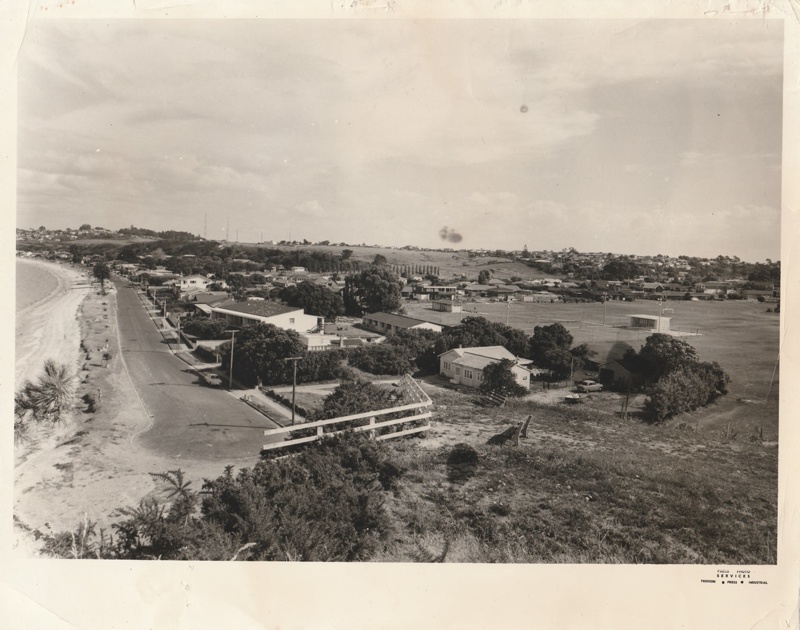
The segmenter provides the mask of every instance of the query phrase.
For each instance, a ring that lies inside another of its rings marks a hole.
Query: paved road
[[[264,442],[263,429],[277,427],[273,423],[225,390],[201,386],[196,375],[185,362],[173,355],[158,329],[147,313],[136,292],[124,282],[117,282],[118,328],[124,359],[137,392],[154,421],[153,427],[138,437],[139,442],[149,450],[177,461],[184,459],[216,461],[231,463],[258,455],[261,446]]]

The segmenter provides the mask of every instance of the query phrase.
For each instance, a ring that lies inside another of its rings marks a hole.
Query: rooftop
[[[304,310],[298,308],[286,306],[278,303],[265,301],[253,301],[241,302],[233,300],[229,300],[213,308],[216,313],[222,311],[231,313],[252,315],[260,317],[271,317],[292,312],[296,312]]]
[[[433,322],[426,322],[428,321],[401,315],[378,312],[379,313],[367,314],[364,315],[364,319],[368,319],[379,323],[383,323],[403,328],[408,328],[422,324],[429,324]],[[435,324],[432,325],[440,326],[440,324]]]

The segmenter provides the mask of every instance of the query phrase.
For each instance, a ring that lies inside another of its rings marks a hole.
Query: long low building
[[[387,313],[379,312],[363,316],[362,321],[362,326],[367,329],[386,335],[391,334],[395,334],[403,330],[419,329],[426,330],[432,330],[436,332],[440,332],[444,329],[441,325],[406,316]]]
[[[227,325],[239,328],[261,323],[268,323],[287,330],[293,330],[299,333],[306,333],[317,330],[322,324],[321,320],[315,316],[305,314],[304,310],[269,301],[249,301],[241,302],[233,300],[229,300],[211,308],[212,318],[217,319],[226,319]]]
[[[664,333],[670,331],[670,317],[658,316],[642,314],[630,315],[630,327],[635,328],[642,328]]]

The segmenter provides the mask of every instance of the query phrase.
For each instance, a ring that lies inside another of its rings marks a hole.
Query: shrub
[[[378,375],[401,375],[413,370],[412,358],[408,351],[405,347],[388,344],[374,344],[353,349],[349,357],[349,363],[353,366],[366,372]]]
[[[484,381],[479,388],[479,391],[484,394],[494,393],[502,396],[519,397],[526,395],[530,390],[517,382],[512,372],[514,362],[508,359],[505,359],[491,364],[483,369],[483,373]]]

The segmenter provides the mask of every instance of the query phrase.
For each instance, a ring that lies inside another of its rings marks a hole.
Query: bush
[[[479,388],[479,391],[484,394],[497,394],[502,396],[519,397],[523,396],[529,393],[529,389],[519,384],[516,380],[512,372],[514,362],[508,359],[504,359],[500,361],[489,365],[483,370],[484,381]]]
[[[660,379],[645,402],[644,410],[645,416],[648,421],[657,423],[684,412],[689,412],[709,404],[727,392],[727,385],[731,380],[716,362],[708,363],[689,364],[669,373]]]
[[[401,375],[414,370],[411,356],[405,347],[388,344],[374,344],[353,349],[349,357],[349,364],[368,373],[379,375]]]

